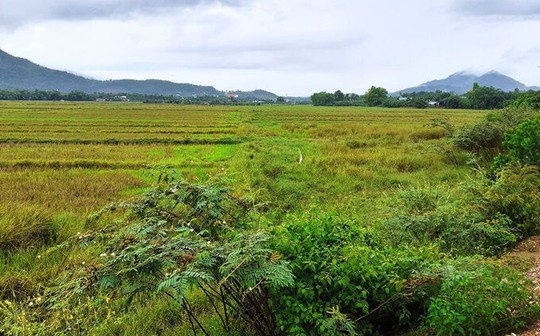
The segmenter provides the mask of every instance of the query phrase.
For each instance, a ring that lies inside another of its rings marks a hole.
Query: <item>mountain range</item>
[[[520,91],[535,90],[540,90],[540,87],[529,87],[522,83],[510,77],[495,71],[490,71],[482,75],[476,75],[465,72],[457,72],[444,79],[435,80],[429,81],[418,86],[400,90],[393,94],[398,95],[401,93],[424,92],[434,92],[438,90],[445,92],[452,92],[456,94],[463,94],[471,90],[475,82],[482,86],[490,86],[508,92],[517,89]]]
[[[13,56],[0,49],[0,89],[53,90],[64,92],[79,91],[90,93],[100,92],[105,93],[132,93],[166,95],[174,95],[182,97],[207,96],[223,97],[224,93],[211,86],[204,86],[185,83],[176,83],[168,81],[151,79],[147,80],[132,80],[128,79],[116,80],[100,80],[90,79],[64,71],[50,69],[36,64],[26,59]],[[241,99],[251,99],[255,100],[276,99],[278,95],[262,90],[234,92]]]
[[[64,71],[50,69],[36,64],[26,59],[13,56],[0,49],[0,89],[55,90],[63,92],[78,91],[89,93],[132,93],[166,95],[175,95],[181,97],[208,96],[223,96],[224,92],[218,90],[214,87],[152,79],[146,80],[133,80],[129,79],[115,80],[96,80],[83,77]],[[401,93],[420,92],[433,92],[438,90],[462,94],[472,89],[475,82],[482,86],[492,86],[507,92],[516,89],[521,91],[532,90],[540,90],[540,87],[530,87],[512,78],[495,71],[491,71],[479,76],[464,72],[457,72],[444,79],[434,80],[422,84],[418,86],[399,90],[391,95],[397,95]],[[242,91],[227,92],[245,100],[275,100],[278,96],[274,93],[262,90]],[[305,100],[310,98],[294,98],[288,97],[293,100]]]

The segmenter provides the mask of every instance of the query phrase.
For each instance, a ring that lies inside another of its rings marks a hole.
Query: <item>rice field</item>
[[[368,220],[381,215],[379,205],[389,201],[387,196],[399,188],[432,185],[454,185],[465,179],[469,171],[466,154],[452,152],[449,137],[453,130],[483,120],[485,112],[465,110],[360,108],[355,107],[269,106],[211,106],[123,103],[0,102],[0,299],[15,299],[31,295],[68,266],[60,258],[36,263],[36,257],[46,249],[90,228],[87,218],[112,202],[122,201],[140,193],[153,184],[160,169],[173,169],[192,182],[218,177],[225,181],[234,193],[260,204],[270,220],[277,222],[287,213],[299,213],[313,207],[330,211],[343,211]],[[167,310],[160,300],[138,309],[139,316],[151,316],[150,310]],[[69,257],[71,264],[83,259],[76,254]],[[148,324],[158,324],[161,317],[156,315]],[[124,315],[124,319],[137,328],[137,322]]]
[[[206,179],[208,174],[227,173],[234,181],[233,189],[240,193],[252,192],[254,196],[279,208],[293,209],[316,198],[332,205],[339,201],[340,196],[358,192],[378,194],[396,186],[412,184],[422,181],[451,182],[462,178],[465,169],[443,155],[447,130],[441,127],[430,127],[434,120],[446,120],[456,128],[480,120],[485,113],[475,111],[423,110],[366,108],[319,108],[308,106],[230,106],[224,107],[111,103],[0,102],[0,203],[15,203],[21,206],[40,206],[60,215],[68,212],[83,216],[123,196],[137,191],[153,182],[152,167],[169,167],[182,172],[189,178]],[[298,164],[300,152],[303,157],[303,164]]]

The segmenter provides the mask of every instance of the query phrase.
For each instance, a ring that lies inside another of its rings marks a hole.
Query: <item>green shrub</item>
[[[270,237],[262,232],[245,230],[249,207],[242,201],[235,198],[224,188],[217,185],[194,185],[170,174],[163,174],[163,182],[132,203],[123,205],[131,210],[131,216],[121,226],[111,225],[95,232],[88,232],[63,245],[73,244],[87,248],[100,243],[101,249],[93,251],[100,254],[93,266],[77,268],[63,274],[56,287],[51,288],[47,300],[57,305],[75,304],[79,300],[90,297],[118,298],[129,306],[134,299],[149,300],[159,295],[176,303],[178,318],[188,320],[194,332],[200,330],[207,335],[215,320],[210,326],[201,324],[207,315],[212,315],[226,332],[238,326],[251,329],[258,335],[274,335],[276,328],[274,316],[269,307],[269,290],[293,285],[294,279],[286,263],[274,250],[268,248]],[[205,301],[205,309],[200,309],[191,294],[198,290]],[[97,304],[103,304],[103,299],[99,299]]]
[[[417,188],[405,189],[398,192],[397,199],[392,199],[393,205],[393,215],[381,221],[377,226],[377,234],[385,243],[397,248],[401,246],[423,246],[435,243],[439,245],[442,250],[453,255],[495,255],[500,253],[517,241],[518,237],[512,221],[505,216],[497,213],[488,215],[473,207],[467,202],[450,198],[448,189],[440,187],[436,188],[428,186]]]
[[[507,107],[507,108],[487,114],[485,118],[487,122],[491,122],[497,124],[502,129],[507,130],[515,127],[524,121],[532,118],[538,113],[534,110],[529,108],[511,107]]]
[[[524,121],[515,128],[508,131],[505,135],[503,143],[506,152],[505,156],[507,161],[513,161],[525,164],[532,164],[540,166],[540,114],[536,118]]]
[[[478,174],[475,179],[471,179],[465,187],[468,189],[469,201],[477,207],[477,211],[481,211],[489,218],[495,218],[501,215],[505,216],[512,221],[512,226],[516,233],[521,237],[525,237],[537,232],[540,227],[540,172],[538,166],[526,166],[516,164],[505,167],[498,172],[494,180],[488,178],[482,174]]]
[[[522,109],[526,109],[535,110],[537,111],[540,110],[540,91],[528,91],[530,92],[520,93],[512,104],[512,106]]]
[[[519,272],[494,263],[482,262],[466,259],[455,265],[449,265],[442,269],[442,280],[439,293],[431,299],[424,323],[426,333],[430,335],[495,335],[507,333],[523,326],[538,317],[540,310],[538,304],[530,299],[531,294],[528,288],[528,284]]]
[[[496,159],[496,168],[512,160],[527,163],[531,163],[538,162],[539,158],[538,154],[540,146],[540,117],[533,118],[539,114],[530,109],[510,107],[487,115],[485,120],[477,124],[463,128],[461,132],[455,137],[454,144],[459,148],[481,154],[490,161],[497,154],[506,149],[509,153],[508,155],[500,156]]]
[[[460,148],[482,154],[488,155],[500,151],[502,147],[503,133],[503,129],[498,124],[487,121],[465,128],[458,134],[454,141],[455,145]]]
[[[410,316],[419,313],[417,298],[411,296],[413,289],[405,288],[405,284],[415,270],[422,269],[425,265],[436,262],[441,258],[437,250],[430,247],[414,248],[389,248],[378,246],[367,229],[360,228],[357,223],[351,223],[333,214],[316,214],[309,216],[288,218],[287,223],[276,231],[276,249],[281,252],[289,264],[296,279],[293,287],[285,288],[274,295],[274,305],[280,330],[286,334],[335,335],[336,329],[327,327],[337,318],[331,312],[339,311],[340,321],[351,321],[359,333],[369,333],[386,328],[390,325],[412,327],[419,316]],[[341,332],[351,334],[350,328],[344,328]]]

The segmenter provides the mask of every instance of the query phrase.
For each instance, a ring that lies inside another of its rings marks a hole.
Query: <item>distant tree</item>
[[[343,92],[339,90],[337,90],[334,94],[335,101],[341,101],[345,100],[345,96]]]
[[[345,95],[345,99],[351,101],[357,101],[361,99],[361,96],[357,94],[353,93],[349,93]]]
[[[284,97],[280,97],[282,96],[278,97],[277,96],[276,101],[278,103],[284,103],[286,102]]]
[[[450,95],[440,101],[440,105],[443,107],[453,109],[460,109],[465,107],[464,99],[459,96],[455,95]]]
[[[384,101],[383,105],[384,107],[395,108],[403,107],[406,105],[404,101],[400,101],[398,97],[389,97]]]
[[[71,91],[71,92],[67,94],[66,98],[70,101],[88,101],[93,99],[92,95],[86,93],[81,91]]]
[[[325,92],[318,92],[320,93],[315,93],[311,96],[311,100],[314,106],[329,106],[334,105],[335,101],[335,97],[334,94]]]
[[[511,104],[515,107],[527,109],[540,110],[540,91],[527,91],[529,92],[519,93],[515,93],[516,97],[515,101]]]
[[[466,93],[466,96],[468,100],[469,106],[474,109],[499,109],[504,107],[506,101],[510,99],[510,94],[508,94],[499,89],[492,87],[487,87],[479,86],[478,83],[474,83],[473,89]]]
[[[424,109],[428,107],[428,103],[425,99],[419,98],[413,98],[411,101],[412,106],[419,109]]]
[[[378,87],[372,86],[365,94],[365,99],[369,107],[370,106],[379,106],[383,105],[388,96],[388,91],[382,87]]]

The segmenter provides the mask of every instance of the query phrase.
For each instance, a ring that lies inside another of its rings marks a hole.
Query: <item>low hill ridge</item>
[[[34,63],[26,59],[13,56],[0,49],[0,89],[51,90],[55,90],[63,92],[78,91],[89,93],[101,92],[106,93],[132,93],[166,95],[175,95],[183,97],[204,96],[223,96],[224,93],[211,86],[204,86],[186,83],[177,83],[169,81],[155,79],[141,80],[124,79],[118,80],[100,80],[90,79],[67,72],[47,68]],[[245,92],[238,91],[240,97],[248,97],[256,99],[274,99],[278,96],[273,93],[261,90]]]
[[[444,79],[432,80],[417,86],[397,91],[395,94],[403,93],[422,92],[434,92],[438,90],[448,92],[452,92],[456,94],[463,94],[471,90],[475,82],[482,86],[491,86],[508,92],[517,89],[521,91],[526,91],[530,89],[535,90],[539,88],[535,87],[529,87],[522,83],[512,78],[494,70],[493,70],[479,76],[465,71],[457,72]]]

